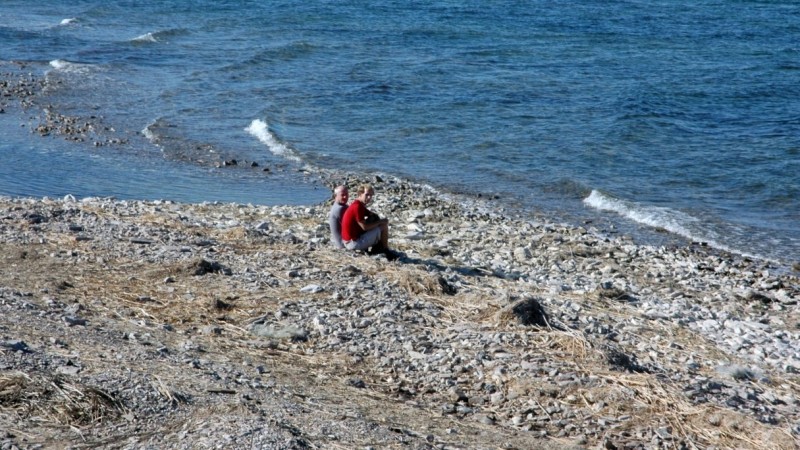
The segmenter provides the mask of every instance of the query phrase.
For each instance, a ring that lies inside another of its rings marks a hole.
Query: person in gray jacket
[[[349,194],[347,186],[339,185],[334,190],[334,201],[328,216],[328,220],[331,233],[331,242],[334,247],[340,249],[344,248],[341,235],[341,225],[343,216],[348,207]]]

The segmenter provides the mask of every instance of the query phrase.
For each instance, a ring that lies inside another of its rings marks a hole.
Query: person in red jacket
[[[389,219],[382,219],[376,214],[367,209],[366,205],[370,203],[374,195],[374,190],[370,185],[366,184],[358,187],[356,200],[352,202],[345,212],[342,221],[342,241],[346,249],[365,251],[371,248],[373,253],[379,252],[393,255],[388,246],[389,233],[388,229]]]

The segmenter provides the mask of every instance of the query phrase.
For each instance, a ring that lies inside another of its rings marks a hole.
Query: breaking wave
[[[141,130],[142,135],[150,142],[160,148],[161,147],[160,142],[160,138],[154,133],[153,128],[159,125],[159,119],[145,126],[145,128]]]
[[[684,212],[669,208],[643,205],[632,201],[616,198],[593,189],[589,196],[582,200],[584,204],[597,210],[613,212],[632,221],[652,227],[659,228],[691,240],[704,243],[717,249],[747,256],[764,258],[723,244],[708,224],[698,218]]]
[[[140,35],[130,40],[133,42],[152,42],[154,43],[159,41],[153,33],[147,33],[142,35]]]
[[[163,39],[184,34],[186,34],[188,30],[181,28],[177,29],[170,29],[154,32],[149,32],[141,35],[134,38],[130,39],[131,42],[138,43],[154,43],[161,42]]]
[[[87,64],[81,64],[67,61],[60,59],[50,61],[49,65],[56,70],[67,73],[73,73],[84,74],[90,71],[92,66]]]
[[[297,155],[295,151],[290,148],[283,143],[269,130],[268,125],[264,120],[256,119],[251,122],[251,124],[244,129],[250,134],[255,137],[261,142],[266,145],[269,150],[274,154],[297,162],[301,162],[301,158]]]

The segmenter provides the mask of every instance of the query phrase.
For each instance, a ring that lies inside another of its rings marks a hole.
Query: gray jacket
[[[334,202],[328,216],[329,227],[331,232],[331,243],[336,248],[344,248],[341,235],[341,228],[342,218],[348,206],[349,205]]]

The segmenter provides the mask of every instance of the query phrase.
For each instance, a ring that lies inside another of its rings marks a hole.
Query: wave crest
[[[143,130],[141,130],[142,135],[150,142],[160,148],[161,147],[160,142],[160,137],[154,132],[154,128],[161,126],[161,119],[157,119],[151,123],[146,125]]]
[[[174,36],[178,36],[187,33],[187,30],[182,28],[175,29],[169,29],[153,32],[149,32],[129,40],[135,43],[157,43],[162,41],[162,39],[168,38]]]
[[[702,232],[692,231],[700,225],[700,219],[680,211],[664,207],[648,206],[610,196],[597,190],[592,190],[589,196],[584,199],[583,204],[602,211],[610,211],[641,224],[663,229],[686,238],[704,242],[713,247],[728,251],[732,250],[714,240],[702,235]]]
[[[132,42],[147,42],[154,43],[158,42],[158,40],[154,34],[149,32],[150,33],[147,33],[131,39]]]
[[[298,162],[302,160],[294,151],[279,140],[269,129],[268,125],[265,121],[258,119],[254,119],[249,126],[245,128],[248,133],[255,137],[266,146],[273,154]]]
[[[86,64],[75,63],[60,59],[50,61],[49,65],[58,71],[69,73],[75,73],[84,74],[90,71],[91,67],[90,65]]]
[[[648,207],[629,201],[612,197],[597,190],[592,190],[589,196],[585,198],[583,202],[587,205],[602,211],[611,211],[640,223],[655,227],[661,227],[673,232],[680,234],[687,231],[679,224],[682,222],[696,220],[689,216],[680,212],[661,207]]]

